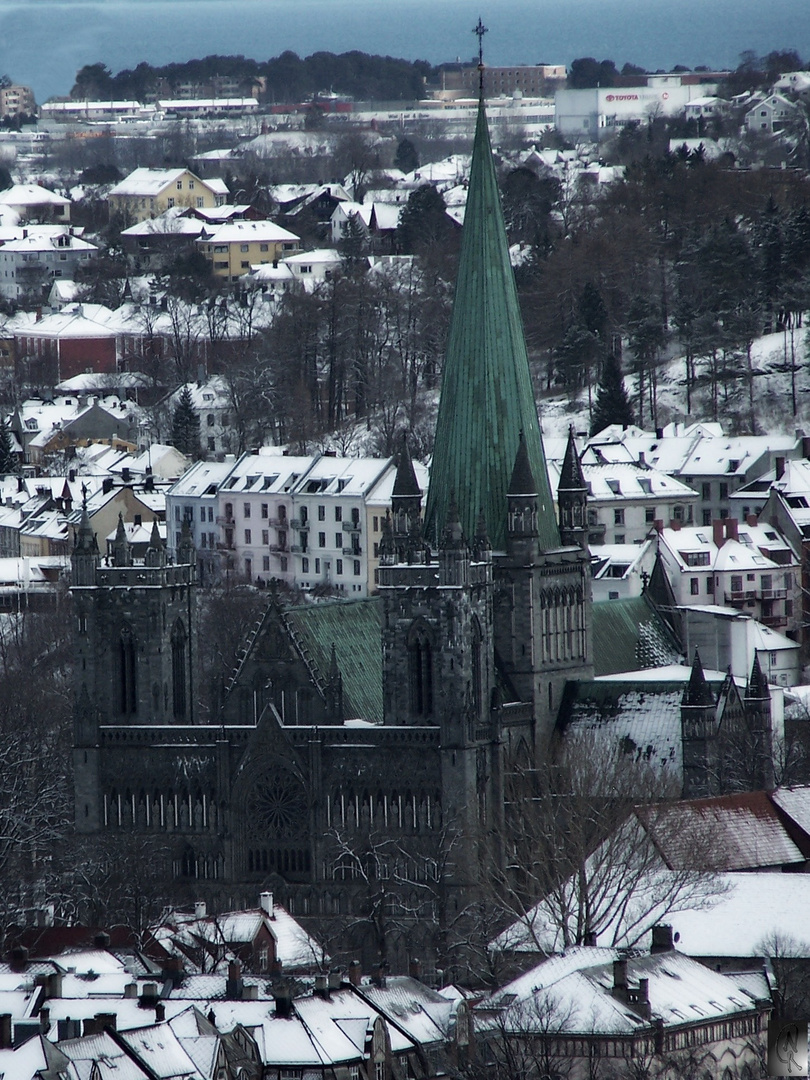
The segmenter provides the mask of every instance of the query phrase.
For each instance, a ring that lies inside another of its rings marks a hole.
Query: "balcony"
[[[288,553],[297,550],[295,547],[291,547],[288,543],[283,544],[271,544],[267,547],[271,553]]]
[[[352,557],[357,558],[361,556],[362,552],[362,548],[358,546],[359,547],[344,547],[342,550],[342,555],[348,557]]]
[[[299,544],[293,544],[289,546],[289,552],[293,554],[309,554],[309,550],[308,546]]]
[[[754,602],[757,598],[757,594],[755,590],[749,590],[745,591],[738,591],[726,592],[724,595],[726,604],[733,606],[742,606],[749,602]]]
[[[778,588],[776,589],[762,589],[759,594],[760,598],[763,600],[770,600],[787,599],[787,589],[783,588]]]
[[[235,527],[235,520],[231,517],[217,515],[216,519],[216,523],[222,526]]]
[[[762,615],[759,620],[765,625],[771,628],[777,628],[786,626],[788,621],[786,616],[782,614],[783,615],[772,615],[768,616]]]
[[[290,520],[285,517],[269,517],[267,520],[268,525],[271,527],[285,529],[291,526]]]
[[[308,519],[303,519],[299,518],[293,518],[289,520],[289,527],[296,530],[303,530],[308,531],[310,528],[310,524]]]
[[[342,526],[343,530],[349,532],[361,532],[361,525],[359,521],[351,521],[343,521]]]

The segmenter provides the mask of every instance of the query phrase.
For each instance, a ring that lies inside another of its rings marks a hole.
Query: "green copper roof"
[[[341,601],[286,608],[286,617],[303,640],[313,661],[324,680],[328,677],[333,643],[338,668],[342,677],[344,712],[347,718],[359,718],[382,723],[382,657],[380,643],[380,616],[378,599],[373,597],[349,601]]]
[[[462,528],[468,540],[474,536],[477,516],[483,507],[493,549],[502,550],[506,547],[507,490],[516,457],[521,429],[525,437],[531,470],[537,484],[539,541],[542,548],[559,546],[559,534],[549,486],[518,301],[503,220],[485,111],[482,103],[478,115],[452,319],[447,346],[425,520],[426,536],[436,544],[442,535],[452,494],[456,496]]]

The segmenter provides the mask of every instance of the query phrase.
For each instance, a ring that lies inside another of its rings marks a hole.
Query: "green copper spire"
[[[447,347],[425,519],[425,533],[435,545],[443,533],[453,491],[465,537],[472,539],[479,513],[483,511],[494,551],[506,549],[507,491],[523,430],[531,471],[536,481],[539,543],[542,550],[559,546],[560,542],[547,473],[514,277],[510,261],[484,105],[481,101],[477,121],[453,312]]]

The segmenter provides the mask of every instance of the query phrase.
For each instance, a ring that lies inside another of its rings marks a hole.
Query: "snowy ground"
[[[750,430],[748,388],[745,379],[741,378],[720,392],[717,416],[713,416],[708,385],[701,385],[693,398],[691,414],[687,414],[683,358],[676,356],[660,365],[658,377],[658,427],[676,420],[719,420],[729,432],[741,434],[790,433],[802,427],[810,433],[810,353],[806,346],[804,326],[793,331],[793,346],[796,366],[796,414],[792,413],[791,372],[777,369],[791,364],[791,334],[775,333],[764,336],[755,341],[752,350],[754,416],[756,431]],[[566,393],[545,395],[539,404],[544,435],[564,438],[571,423],[577,432],[587,433],[590,425],[587,392],[581,391],[576,402],[571,404]],[[647,400],[644,415],[644,427],[649,429],[653,426]],[[625,380],[629,393],[634,394],[636,381],[628,375]],[[747,359],[743,355],[738,364],[742,376]],[[630,356],[625,354],[625,366],[629,366]]]

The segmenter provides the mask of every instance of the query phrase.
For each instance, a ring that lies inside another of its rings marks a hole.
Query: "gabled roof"
[[[472,538],[480,508],[484,510],[494,550],[504,550],[506,542],[507,490],[518,449],[519,433],[523,430],[532,473],[537,484],[539,541],[542,549],[559,547],[560,539],[549,485],[520,312],[502,214],[484,104],[479,108],[453,313],[448,338],[431,478],[425,517],[426,536],[435,544],[442,534],[453,492],[457,499],[463,532]]]
[[[622,600],[614,600],[593,604],[593,640],[594,674],[598,676],[631,671],[637,667],[672,662],[679,654],[678,645],[654,606],[643,596]]]
[[[285,611],[285,617],[306,645],[313,661],[325,681],[328,676],[333,642],[343,687],[344,716],[382,723],[383,717],[382,686],[382,657],[380,645],[380,616],[378,598],[372,597],[361,599],[295,607]]]

